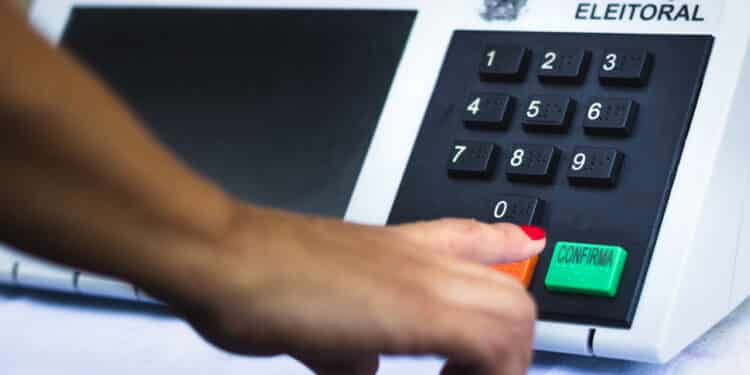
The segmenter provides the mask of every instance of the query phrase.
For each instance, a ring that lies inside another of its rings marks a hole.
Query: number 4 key
[[[474,94],[470,95],[465,105],[463,119],[466,126],[479,129],[487,129],[491,130],[506,129],[510,121],[511,111],[513,104],[513,98],[507,95],[499,94],[489,94],[483,93],[481,94]]]

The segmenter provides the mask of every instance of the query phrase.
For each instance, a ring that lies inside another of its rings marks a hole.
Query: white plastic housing
[[[90,295],[128,300],[137,300],[137,295],[136,290],[131,284],[106,278],[98,275],[87,273],[81,273],[77,278],[76,286],[79,293]]]
[[[54,264],[39,260],[30,258],[26,258],[19,262],[17,266],[16,281],[19,285],[40,289],[45,289],[71,293],[75,292],[73,273],[70,269],[63,268]]]
[[[0,243],[0,284],[15,284],[14,269],[16,263],[16,259],[10,251],[10,249],[4,245],[5,244]]]

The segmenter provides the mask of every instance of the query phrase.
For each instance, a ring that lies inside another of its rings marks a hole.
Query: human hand
[[[241,209],[223,238],[203,257],[192,257],[195,265],[180,286],[153,292],[173,304],[205,338],[223,349],[240,354],[259,355],[291,354],[319,374],[375,374],[378,366],[378,354],[439,354],[449,359],[443,374],[482,374],[513,375],[525,373],[531,359],[535,306],[525,289],[513,279],[476,263],[499,263],[521,260],[540,253],[546,243],[544,239],[533,240],[518,227],[506,224],[488,225],[466,220],[445,220],[383,228],[348,224],[333,220],[307,217],[275,211],[247,207]]]
[[[374,374],[379,354],[439,354],[449,358],[445,373],[521,374],[529,363],[535,311],[529,295],[516,281],[476,263],[498,263],[523,259],[540,252],[545,241],[530,241],[518,227],[507,225],[485,225],[470,221],[448,220],[384,228],[364,226],[237,205],[214,183],[205,179],[164,148],[116,96],[67,53],[52,49],[7,2],[0,2],[0,32],[4,59],[0,59],[0,115],[3,119],[0,160],[4,181],[0,188],[0,221],[3,240],[39,256],[70,266],[131,281],[176,308],[211,342],[233,352],[255,355],[292,354],[321,374]]]

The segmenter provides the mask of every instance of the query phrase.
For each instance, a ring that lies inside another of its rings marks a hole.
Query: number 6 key
[[[622,137],[630,135],[633,125],[636,121],[637,113],[639,108],[638,103],[631,99],[611,98],[592,98],[587,106],[586,115],[583,123],[585,132],[590,135],[611,136],[617,136]]]

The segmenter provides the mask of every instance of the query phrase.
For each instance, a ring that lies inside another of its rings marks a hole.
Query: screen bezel
[[[416,11],[417,15],[402,58],[395,75],[378,123],[348,205],[344,219],[353,222],[381,225],[385,223],[397,191],[401,176],[404,170],[430,97],[433,82],[437,79],[439,65],[425,61],[442,61],[442,53],[434,53],[446,49],[451,32],[445,33],[443,46],[430,47],[428,42],[431,38],[426,29],[418,27],[423,2],[418,0],[326,0],[313,2],[306,0],[155,0],[146,3],[136,0],[38,0],[32,9],[32,23],[52,42],[56,44],[60,42],[73,9],[77,7],[201,8],[212,9],[278,9],[375,10]],[[412,45],[424,46],[416,52]],[[388,141],[395,139],[399,142]]]

